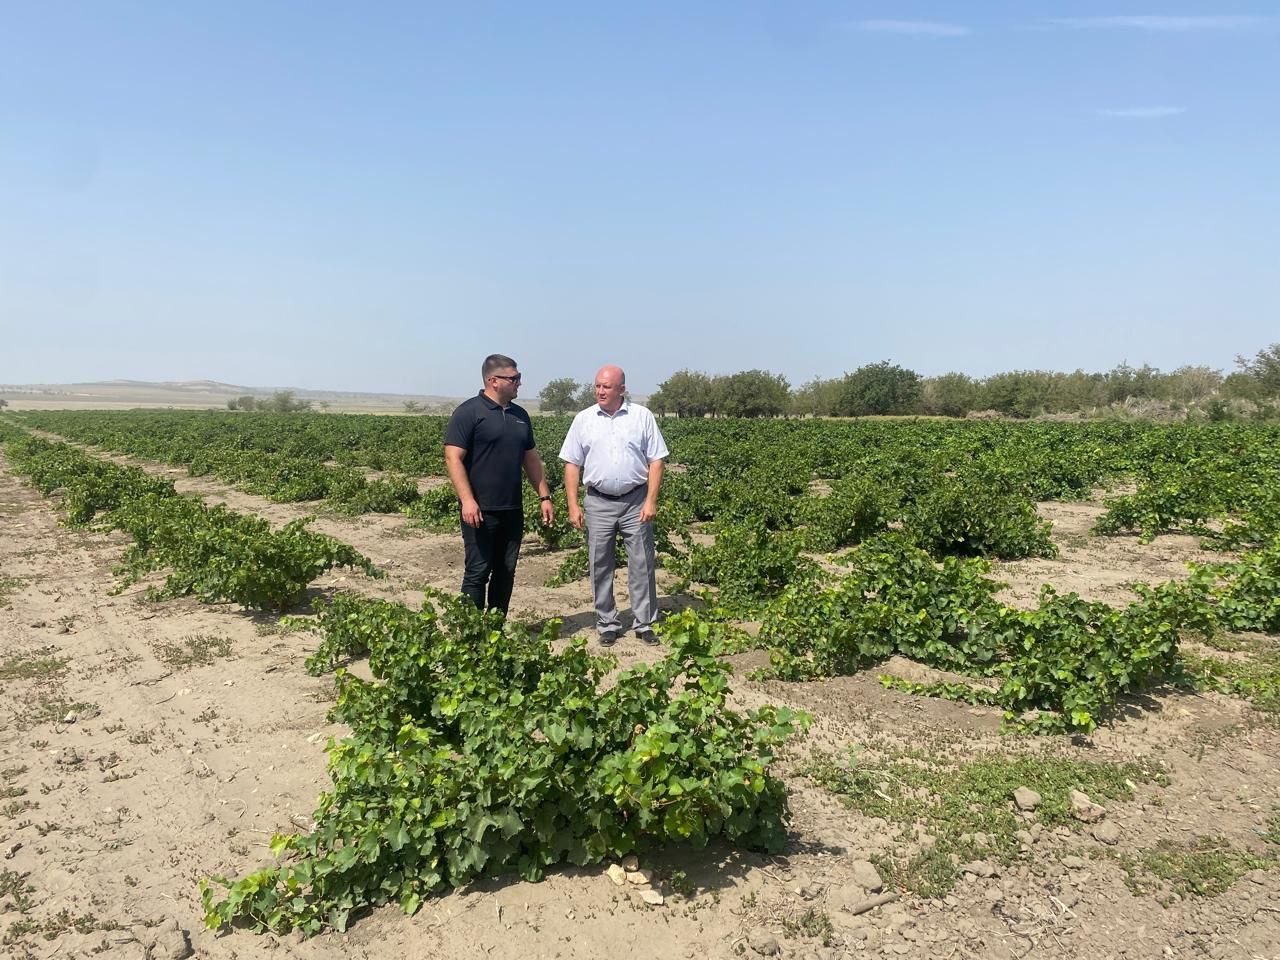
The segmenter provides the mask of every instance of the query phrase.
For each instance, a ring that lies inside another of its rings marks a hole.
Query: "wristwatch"
[[[542,502],[552,501],[552,496],[540,496],[539,499]]]

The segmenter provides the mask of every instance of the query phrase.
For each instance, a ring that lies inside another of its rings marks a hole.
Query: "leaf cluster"
[[[554,621],[539,634],[454,598],[432,593],[419,612],[377,600],[342,597],[320,611],[321,648],[308,664],[315,671],[367,651],[372,680],[360,680],[339,667],[334,719],[351,725],[352,735],[330,746],[331,791],[321,797],[311,833],[276,837],[272,846],[286,861],[233,882],[218,878],[203,887],[206,921],[212,927],[244,921],[258,928],[344,929],[354,911],[394,901],[411,914],[428,895],[490,875],[514,873],[534,881],[558,863],[589,864],[668,842],[703,845],[716,837],[771,852],[781,848],[787,813],[785,790],[770,771],[775,752],[805,718],[779,707],[739,713],[727,707],[728,669],[711,654],[712,631],[689,614],[670,619],[663,628],[671,652],[662,661],[625,670],[607,690],[601,685],[610,661],[588,655],[582,640],[556,654]]]
[[[14,467],[46,495],[60,491],[70,524],[85,525],[95,521],[98,528],[120,530],[134,539],[117,570],[124,578],[119,590],[154,571],[169,570],[164,586],[152,592],[157,599],[192,594],[207,602],[235,602],[251,608],[283,610],[301,601],[308,585],[319,575],[337,566],[362,569],[369,576],[379,575],[371,562],[345,543],[306,528],[311,518],[297,519],[275,532],[265,519],[238,513],[222,505],[208,506],[197,498],[177,495],[170,481],[156,479],[136,468],[119,466],[90,456],[67,445],[27,436],[10,442],[6,448]]]

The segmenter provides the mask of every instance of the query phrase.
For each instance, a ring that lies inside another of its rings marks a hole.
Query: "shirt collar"
[[[482,389],[478,394],[479,398],[491,409],[499,410],[504,409],[508,409],[510,405],[508,407],[504,407],[499,403],[490,398]]]
[[[618,410],[612,415],[608,414],[598,403],[596,409],[596,414],[612,418],[624,413],[628,412],[630,403],[628,399],[624,399]]]

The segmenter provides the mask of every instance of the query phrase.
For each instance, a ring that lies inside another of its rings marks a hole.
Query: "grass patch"
[[[0,901],[8,899],[19,913],[26,913],[34,906],[31,897],[35,890],[27,881],[28,873],[19,873],[13,870],[3,869],[0,873]]]
[[[1096,801],[1133,799],[1132,783],[1167,782],[1160,770],[1146,765],[1075,760],[1046,753],[1016,757],[1006,756],[964,760],[917,751],[876,752],[853,746],[845,758],[815,753],[799,772],[840,795],[847,805],[868,817],[877,817],[929,833],[935,841],[932,847],[881,858],[877,865],[890,883],[924,896],[944,896],[958,878],[952,855],[961,862],[985,858],[1008,864],[1016,857],[1020,844],[1016,833],[1024,824],[1013,812],[1013,790],[1025,785],[1043,797],[1035,819],[1044,826],[1078,826],[1070,812],[1069,791],[1079,788]]]
[[[953,851],[950,844],[940,844],[932,848],[918,851],[909,856],[897,855],[880,856],[871,858],[885,882],[891,887],[909,890],[922,897],[939,898],[947,895],[955,885],[958,878],[957,868],[951,859]]]
[[[1269,819],[1267,823],[1265,832],[1261,832],[1262,838],[1269,843],[1273,844],[1280,845],[1280,811],[1276,811]]]
[[[1237,637],[1219,640],[1215,647],[1227,651],[1247,654],[1246,658],[1231,660],[1199,655],[1184,651],[1181,655],[1181,664],[1186,676],[1196,689],[1211,690],[1248,699],[1258,709],[1274,712],[1280,711],[1280,647],[1266,639]]]
[[[256,635],[260,637],[277,636],[284,636],[296,633],[315,630],[315,621],[313,617],[297,616],[284,616],[273,622],[258,623],[255,628]]]
[[[18,716],[15,720],[15,725],[22,731],[42,724],[61,722],[70,712],[81,713],[98,707],[94,703],[64,700],[60,697],[42,697],[36,699],[31,703],[27,712]]]
[[[1232,653],[1250,650],[1253,643],[1251,639],[1235,634],[1223,632],[1212,636],[1198,637],[1197,641],[1203,645],[1222,652]]]
[[[834,928],[828,913],[809,906],[803,913],[793,917],[782,917],[782,927],[788,937],[807,937],[819,940],[827,947],[834,941]]]
[[[183,638],[176,643],[168,642],[157,642],[152,645],[154,653],[159,660],[169,666],[177,668],[209,665],[220,659],[227,659],[233,655],[231,638],[210,634],[194,634]]]
[[[1142,894],[1175,892],[1182,896],[1214,897],[1226,891],[1243,875],[1251,870],[1272,866],[1272,861],[1251,855],[1236,848],[1225,838],[1202,836],[1186,842],[1162,841],[1155,847],[1143,850],[1135,855],[1121,855],[1118,859],[1126,874],[1126,883],[1134,893]]]
[[[33,936],[38,936],[47,941],[51,941],[72,930],[83,935],[87,935],[97,931],[120,929],[116,924],[102,922],[91,914],[75,915],[65,908],[56,914],[39,921],[25,919],[17,921],[7,930],[2,942],[8,945]]]
[[[35,680],[48,681],[58,679],[66,673],[68,660],[55,656],[57,647],[47,647],[30,654],[14,656],[0,662],[0,681],[23,680]]]
[[[7,819],[14,819],[27,811],[36,807],[36,803],[28,799],[23,799],[19,800],[14,800],[0,807],[0,818]]]
[[[25,586],[28,579],[24,578],[5,576],[0,576],[0,607],[7,607],[13,595]]]

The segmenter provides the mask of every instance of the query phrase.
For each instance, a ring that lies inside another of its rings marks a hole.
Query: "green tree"
[[[676,372],[659,386],[658,391],[661,395],[659,402],[664,410],[672,412],[681,417],[701,417],[713,411],[712,379],[704,373],[686,370]]]
[[[1106,374],[1108,402],[1122,402],[1130,398],[1159,398],[1162,375],[1158,369],[1146,364],[1139,368],[1130,367],[1127,363],[1123,363]]]
[[[259,408],[280,413],[298,412],[307,410],[311,408],[311,401],[297,399],[293,390],[281,390],[273,393],[271,399],[259,403]]]
[[[403,411],[407,414],[412,414],[420,412],[422,408],[416,400],[409,399],[402,402]]]
[[[1055,384],[1054,375],[1051,371],[1025,370],[995,374],[982,382],[979,397],[979,407],[986,409],[991,409],[1016,417],[1031,417],[1054,408]]]
[[[767,416],[779,416],[788,411],[790,395],[789,383],[784,376],[772,374],[764,370],[754,369],[714,378],[712,394],[715,413],[726,416],[751,418]]]
[[[978,394],[978,387],[974,380],[964,373],[952,372],[940,376],[924,379],[921,384],[920,411],[929,415],[953,417],[963,417],[974,408]]]
[[[865,365],[844,377],[841,386],[841,393],[836,412],[842,416],[888,415],[913,413],[921,392],[920,377],[916,372],[885,360],[878,363]]]
[[[556,414],[561,414],[569,412],[577,408],[575,393],[581,388],[574,379],[566,377],[550,380],[539,393],[540,406],[544,411]]]
[[[1242,370],[1238,370],[1228,375],[1223,379],[1220,390],[1222,396],[1233,399],[1244,399],[1256,402],[1264,397],[1263,387],[1259,381],[1252,375]]]
[[[838,378],[824,379],[815,377],[794,391],[791,397],[790,410],[794,415],[824,417],[833,416],[838,406],[842,390],[842,380]]]
[[[596,400],[593,383],[586,383],[581,386],[573,399],[573,407],[578,410],[585,409],[596,404]]]
[[[1248,359],[1243,356],[1237,356],[1236,362],[1242,372],[1256,381],[1262,396],[1273,397],[1280,396],[1280,343],[1275,343],[1257,353],[1254,358]]]
[[[1197,365],[1184,365],[1167,375],[1165,388],[1168,398],[1184,403],[1201,403],[1216,393],[1224,380],[1220,371],[1207,366]]]
[[[7,400],[3,398],[0,398],[0,409],[7,408],[9,404]]]

